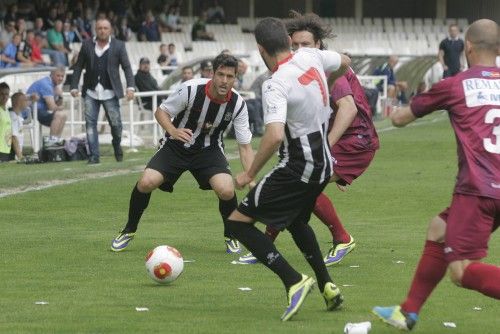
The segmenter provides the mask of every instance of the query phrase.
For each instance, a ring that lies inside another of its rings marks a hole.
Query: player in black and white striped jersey
[[[236,186],[240,188],[253,181],[257,174],[280,146],[280,161],[248,194],[228,220],[231,233],[251,251],[257,259],[280,277],[286,289],[289,303],[281,318],[285,322],[296,313],[315,282],[312,278],[301,274],[291,267],[267,236],[254,226],[255,220],[279,230],[287,229],[314,271],[328,310],[336,309],[343,301],[339,290],[332,282],[324,263],[314,232],[308,224],[316,199],[329,181],[332,171],[331,156],[327,136],[328,121],[331,113],[325,71],[332,73],[329,80],[334,80],[346,71],[350,63],[350,59],[335,52],[310,48],[302,48],[295,53],[291,54],[291,40],[282,21],[272,18],[266,18],[259,22],[255,29],[255,36],[261,56],[273,74],[262,86],[265,132],[251,167],[236,177]]]
[[[241,162],[245,171],[249,168],[254,157],[250,143],[252,136],[249,128],[248,113],[245,101],[232,87],[235,80],[238,61],[234,56],[220,54],[213,61],[215,71],[213,79],[193,79],[182,84],[178,91],[172,94],[160,105],[155,114],[156,119],[166,132],[159,149],[149,162],[145,170],[131,194],[128,221],[125,227],[113,241],[111,249],[118,252],[126,248],[135,235],[140,218],[147,207],[152,191],[158,188],[171,193],[174,185],[183,172],[190,171],[197,181],[201,189],[206,190],[213,189],[219,199],[219,210],[224,223],[224,233],[227,253],[240,253],[239,242],[229,234],[226,219],[237,206],[237,201],[230,169],[223,148],[223,133],[230,123],[234,124]]]

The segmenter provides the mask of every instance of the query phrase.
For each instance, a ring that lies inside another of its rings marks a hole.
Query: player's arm
[[[351,59],[347,56],[343,54],[339,54],[340,58],[340,65],[337,70],[331,72],[327,80],[328,87],[329,87],[333,86],[334,82],[340,77],[344,74],[345,74],[349,67],[351,63]]]
[[[338,109],[333,126],[328,135],[328,139],[330,147],[336,144],[337,142],[352,123],[356,116],[357,112],[357,108],[354,101],[352,95],[347,95],[336,101]]]
[[[191,129],[185,128],[176,128],[172,122],[172,119],[183,110],[189,107],[189,100],[187,88],[183,83],[180,89],[176,92],[172,94],[164,101],[160,105],[155,112],[155,118],[162,127],[173,139],[179,140],[185,143],[190,142],[193,134]]]
[[[15,154],[20,161],[23,157],[22,153],[22,149],[21,149],[19,141],[17,137],[18,136],[12,136],[12,143]]]
[[[252,163],[254,158],[254,154],[253,149],[251,145],[252,134],[250,130],[249,123],[248,110],[245,102],[241,101],[241,106],[235,114],[233,121],[233,125],[238,146],[240,159],[244,171],[248,171]]]
[[[43,97],[49,110],[52,110],[53,112],[63,110],[63,105],[57,105],[53,96],[45,96]]]
[[[397,127],[403,127],[412,122],[417,118],[412,111],[410,106],[406,106],[402,107],[393,107],[393,109],[389,116],[391,120],[393,125]]]
[[[444,51],[441,49],[439,49],[438,54],[438,60],[441,64],[444,70],[447,70],[448,69],[444,61]]]

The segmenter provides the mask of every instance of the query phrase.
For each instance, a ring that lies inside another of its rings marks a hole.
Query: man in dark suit
[[[120,110],[119,99],[124,97],[124,91],[120,80],[119,69],[120,64],[125,74],[127,84],[126,93],[127,100],[133,99],[135,83],[133,74],[124,43],[111,37],[111,23],[106,19],[99,19],[96,23],[96,39],[88,39],[83,42],[73,74],[71,84],[71,94],[75,97],[79,95],[78,85],[82,70],[85,69],[82,91],[82,97],[84,97],[86,130],[90,151],[89,164],[99,164],[99,147],[97,127],[97,123],[100,106],[103,105],[111,128],[112,140],[116,161],[123,161],[123,153],[121,147],[122,124]]]

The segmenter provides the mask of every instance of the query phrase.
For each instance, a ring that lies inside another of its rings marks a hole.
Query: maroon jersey
[[[356,116],[349,128],[347,128],[343,135],[335,145],[337,150],[339,149],[348,153],[354,151],[364,151],[375,150],[379,148],[379,140],[372,119],[372,112],[367,100],[364,90],[352,69],[349,69],[346,73],[335,81],[331,91],[331,104],[333,111],[330,120],[330,130],[333,125],[338,109],[336,102],[340,99],[348,95],[352,96],[358,111]]]
[[[411,110],[416,117],[421,117],[435,110],[447,110],[455,133],[457,143],[458,165],[459,169],[455,189],[455,193],[500,199],[500,69],[495,67],[475,66],[466,71],[436,83],[428,92],[415,96],[411,103]]]

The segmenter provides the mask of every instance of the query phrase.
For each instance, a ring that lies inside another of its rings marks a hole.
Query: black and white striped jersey
[[[159,108],[169,114],[173,119],[173,125],[177,128],[187,128],[192,130],[193,134],[192,139],[188,144],[171,138],[166,133],[166,140],[170,140],[175,143],[189,150],[199,150],[211,146],[218,146],[223,148],[223,133],[232,121],[235,131],[237,142],[241,144],[246,144],[250,143],[252,136],[249,126],[248,113],[245,101],[233,88],[223,101],[210,97],[209,88],[212,83],[211,79],[193,79],[183,83],[177,92],[173,93],[161,104]]]
[[[330,178],[332,174],[332,159],[327,138],[328,120],[331,113],[325,71],[336,71],[340,66],[341,55],[332,51],[325,51],[309,48],[300,48],[297,52],[291,55],[277,65],[271,78],[264,82],[262,87],[264,118],[265,124],[280,122],[285,124],[285,138],[280,148],[280,161],[276,168],[287,168],[303,182],[308,183],[321,183]]]

